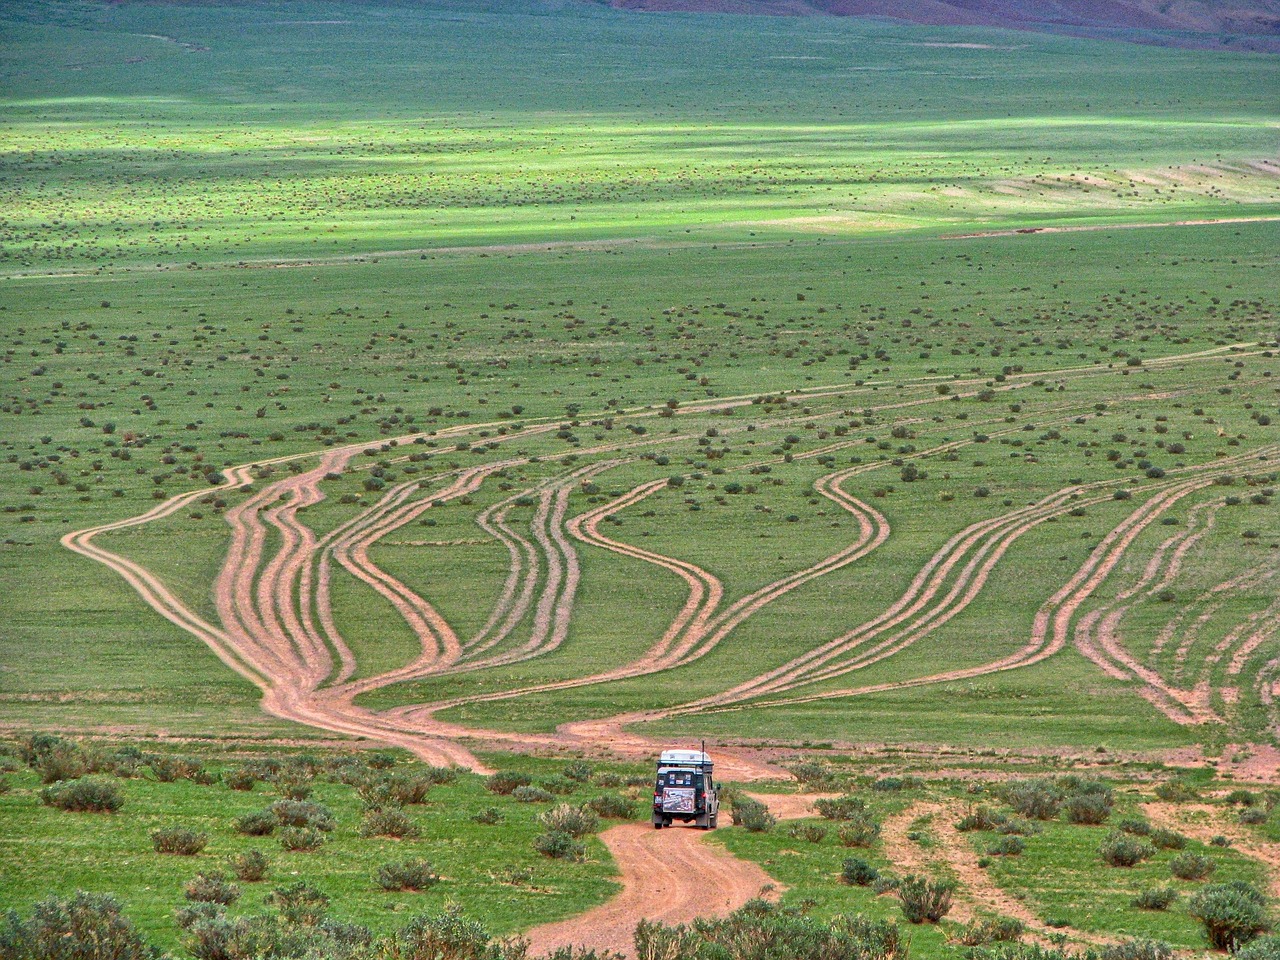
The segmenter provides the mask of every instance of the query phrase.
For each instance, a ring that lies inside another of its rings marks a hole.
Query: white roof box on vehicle
[[[712,761],[707,753],[696,750],[665,750],[660,753],[659,766],[666,766],[711,765]]]

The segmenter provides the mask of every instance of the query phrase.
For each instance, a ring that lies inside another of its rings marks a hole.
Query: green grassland
[[[1045,522],[1016,541],[971,606],[897,655],[857,672],[857,684],[896,682],[999,658],[1024,643],[1038,608],[1160,483],[1275,442],[1277,258],[1275,58],[1133,47],[996,31],[908,27],[881,22],[630,15],[592,7],[556,9],[497,3],[172,5],[67,3],[6,6],[0,160],[2,386],[0,716],[5,726],[251,737],[317,735],[257,711],[258,691],[153,612],[116,575],[61,548],[58,538],[217,483],[227,467],[287,458],[256,473],[255,490],[347,443],[369,448],[299,516],[323,537],[378,501],[370,477],[442,487],[454,470],[507,458],[516,462],[463,501],[448,501],[371,547],[371,561],[426,595],[462,637],[481,629],[506,577],[507,552],[474,523],[481,510],[594,461],[626,458],[569,495],[571,517],[658,476],[684,478],[604,524],[610,537],[706,568],[733,600],[846,547],[852,518],[812,491],[820,476],[862,464],[843,489],[883,512],[893,533],[871,557],[809,582],[766,607],[705,656],[668,673],[456,707],[441,718],[501,730],[547,731],[568,720],[677,706],[745,681],[878,615],[952,534],[1077,483],[1133,492]],[[1250,663],[1230,725],[1180,727],[1071,649],[1032,667],[954,683],[842,697],[849,675],[805,684],[810,703],[745,705],[650,724],[662,736],[1150,748],[1274,738]],[[574,678],[629,663],[655,642],[686,598],[681,583],[654,565],[577,543],[582,574],[565,643],[531,661],[380,687],[359,702],[378,709]],[[230,539],[222,514],[247,494],[225,488],[161,521],[102,535],[99,543],[151,570],[203,618],[218,618],[211,591]],[[1237,499],[1190,556],[1174,593],[1191,597],[1240,570],[1274,564],[1280,527],[1273,504],[1274,461],[1234,467]],[[340,570],[334,573],[333,615],[365,678],[412,660],[419,642],[390,604]],[[1188,658],[1198,663],[1274,593],[1264,579],[1209,616]],[[1096,608],[1125,589],[1175,527],[1153,525],[1088,602]],[[1145,654],[1176,607],[1147,600],[1125,615],[1126,641]],[[1213,486],[1178,504],[1173,520],[1224,493]],[[527,614],[495,653],[515,648],[533,629]],[[1090,228],[1079,232],[965,236],[1040,227]]]

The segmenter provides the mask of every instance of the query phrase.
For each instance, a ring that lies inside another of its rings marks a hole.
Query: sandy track
[[[694,828],[676,827],[659,831],[646,824],[623,824],[600,834],[621,869],[621,891],[607,903],[569,920],[534,928],[526,934],[532,943],[531,954],[537,955],[566,944],[582,945],[596,949],[612,949],[632,958],[634,927],[641,918],[673,925],[688,923],[700,917],[724,917],[769,887],[780,893],[781,887],[758,865],[738,859],[719,846],[703,842],[712,834]],[[812,816],[812,803],[824,795],[781,795],[751,794],[781,820]]]

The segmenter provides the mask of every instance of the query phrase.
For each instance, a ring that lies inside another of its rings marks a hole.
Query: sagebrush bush
[[[560,831],[552,831],[537,836],[533,842],[535,850],[542,855],[549,858],[576,861],[584,860],[586,853],[585,845],[579,841],[571,834]]]
[[[1131,902],[1134,907],[1145,910],[1160,911],[1164,910],[1176,902],[1179,896],[1178,891],[1172,887],[1160,887],[1156,888],[1146,888],[1140,891]]]
[[[987,846],[986,853],[992,856],[1019,856],[1025,851],[1025,842],[1021,837],[1014,835],[1000,837]]]
[[[554,801],[555,795],[540,787],[531,785],[522,785],[515,788],[510,795],[515,801],[523,803],[537,803]]]
[[[1156,828],[1149,833],[1148,838],[1152,845],[1159,849],[1181,850],[1185,848],[1188,842],[1185,836],[1172,830],[1164,828]]]
[[[489,776],[485,781],[485,788],[491,792],[500,795],[510,795],[518,787],[532,785],[532,777],[526,774],[509,771],[499,771]]]
[[[1173,948],[1166,942],[1142,938],[1127,940],[1102,946],[1098,951],[1098,960],[1172,960]]]
[[[1123,832],[1138,836],[1149,836],[1153,829],[1151,823],[1145,820],[1134,818],[1130,818],[1121,820],[1115,824],[1115,827]]]
[[[1068,795],[1063,804],[1067,820],[1071,823],[1082,825],[1098,825],[1104,823],[1109,817],[1113,809],[1114,801],[1111,793],[1108,789],[1106,792],[1079,793]]]
[[[198,780],[204,779],[204,763],[198,759],[175,755],[151,754],[146,757],[146,762],[156,779],[160,782],[171,783],[181,779]]]
[[[81,779],[60,782],[43,789],[39,795],[43,804],[67,811],[80,812],[103,812],[108,813],[117,811],[124,805],[124,793],[118,784],[112,781],[93,777],[86,777]]]
[[[954,825],[958,831],[964,832],[993,830],[997,827],[1007,822],[1008,817],[986,805],[978,805]]]
[[[158,853],[185,856],[193,856],[203,851],[209,839],[207,834],[182,827],[171,827],[154,830],[151,834],[154,850]]]
[[[769,812],[765,804],[744,795],[734,796],[731,812],[731,818],[734,825],[742,826],[750,832],[768,832],[777,822],[776,818]]]
[[[304,926],[315,926],[323,922],[327,914],[330,897],[306,881],[298,881],[289,886],[276,888],[264,899],[264,903],[275,906],[283,919],[289,923]]]
[[[586,806],[579,807],[563,803],[538,815],[537,821],[547,832],[562,832],[577,837],[592,833],[599,829],[600,821],[595,812]]]
[[[870,789],[880,792],[897,792],[912,789],[918,789],[924,787],[924,781],[918,777],[909,775],[890,776],[877,779],[870,785]]]
[[[881,832],[881,824],[868,814],[863,814],[841,823],[837,832],[840,843],[846,847],[867,848],[873,845]]]
[[[578,781],[559,775],[551,775],[542,778],[535,782],[537,786],[555,795],[565,796],[573,793],[580,785]]]
[[[235,791],[252,791],[259,779],[250,771],[244,768],[228,771],[224,776],[223,781],[228,788]]]
[[[1236,960],[1280,960],[1280,936],[1272,935],[1254,939],[1238,949],[1234,956]]]
[[[587,806],[599,816],[606,819],[631,819],[636,813],[637,805],[635,801],[621,794],[602,794],[587,802]]]
[[[565,777],[580,783],[588,783],[592,778],[594,773],[594,769],[591,764],[584,760],[575,760],[566,765],[562,772]]]
[[[1268,812],[1264,809],[1260,807],[1250,807],[1241,810],[1238,816],[1238,822],[1244,825],[1259,825],[1267,822],[1269,818]]]
[[[439,883],[441,879],[431,863],[424,859],[410,859],[383,864],[376,870],[375,879],[380,888],[389,891],[424,891]]]
[[[158,960],[160,952],[149,946],[122,912],[120,904],[113,897],[80,891],[68,898],[51,897],[35,904],[30,919],[23,919],[16,910],[10,911],[0,925],[0,957],[16,960]]]
[[[795,823],[788,828],[788,836],[814,844],[822,843],[827,834],[827,827],[818,824]]]
[[[827,819],[837,821],[846,821],[866,814],[867,808],[865,801],[855,795],[846,795],[832,798],[821,798],[814,802],[814,808],[819,815]]]
[[[188,901],[229,905],[240,898],[240,889],[221,873],[198,873],[198,874],[186,883],[183,889],[184,896]]]
[[[267,856],[261,851],[255,849],[236,854],[232,857],[230,862],[232,871],[236,878],[244,882],[257,882],[265,879],[270,867],[270,862]]]
[[[877,880],[880,875],[878,870],[860,858],[848,858],[843,861],[841,872],[841,881],[847,884],[857,886],[869,886]]]
[[[1049,780],[1014,780],[1002,785],[997,793],[1018,815],[1035,820],[1050,820],[1056,818],[1060,811],[1063,799],[1063,791]]]
[[[1137,839],[1118,831],[1113,831],[1102,842],[1099,847],[1099,854],[1104,862],[1113,867],[1132,867],[1155,855],[1155,848],[1151,843]]]
[[[273,833],[280,824],[277,818],[269,811],[264,811],[244,815],[233,821],[234,828],[240,833],[247,836],[267,836]]]
[[[269,811],[281,825],[292,827],[306,827],[325,832],[332,831],[336,824],[331,811],[321,805],[306,801],[284,799],[275,802],[270,806]]]
[[[1185,780],[1171,780],[1156,786],[1155,793],[1158,798],[1167,802],[1185,802],[1199,799],[1199,791],[1193,783]]]
[[[1206,880],[1216,870],[1216,863],[1208,856],[1187,851],[1179,854],[1172,859],[1169,864],[1171,874],[1180,879],[1192,881]]]
[[[996,943],[1016,942],[1026,931],[1025,923],[1015,918],[1005,917],[995,917],[972,921],[956,932],[948,936],[948,940],[963,946],[973,947]]]
[[[904,917],[911,923],[916,924],[925,922],[936,923],[950,911],[956,884],[949,880],[938,880],[916,875],[908,875],[899,882],[896,891]]]
[[[292,852],[313,852],[319,849],[325,842],[325,834],[316,828],[308,827],[287,826],[279,829],[277,839],[282,849]]]
[[[497,825],[505,822],[505,814],[500,808],[491,806],[485,808],[473,815],[472,820],[477,823],[485,825]]]
[[[1195,893],[1188,901],[1188,913],[1202,924],[1206,938],[1213,948],[1232,952],[1269,930],[1265,895],[1250,885],[1238,881],[1224,884],[1210,884]]]
[[[390,808],[385,810],[370,811],[363,817],[359,831],[362,837],[382,836],[402,839],[419,837],[421,830],[403,810],[396,808]]]

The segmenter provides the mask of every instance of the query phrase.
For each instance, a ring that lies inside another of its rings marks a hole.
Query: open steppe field
[[[356,900],[386,842],[355,835],[374,773],[332,751],[394,749],[401,762],[474,770],[435,788],[426,831],[452,896],[501,935],[572,916],[607,897],[610,851],[626,879],[640,848],[607,839],[532,882],[534,826],[475,825],[488,802],[479,777],[502,768],[553,778],[571,757],[587,757],[638,806],[657,749],[707,738],[725,780],[763,780],[778,801],[798,757],[831,759],[810,791],[863,789],[883,830],[867,849],[878,866],[961,878],[966,903],[1020,919],[1042,944],[1069,926],[1082,946],[1142,934],[1192,950],[1200,934],[1188,912],[1134,913],[1136,889],[1094,886],[1098,833],[1054,820],[1015,861],[954,833],[975,785],[1013,775],[1116,774],[1117,811],[1233,844],[1217,878],[1274,884],[1276,817],[1238,824],[1222,802],[1233,782],[1276,783],[1280,733],[1280,61],[1273,56],[1143,47],[989,29],[906,26],[892,21],[637,14],[588,3],[5,3],[0,14],[0,733],[84,736],[109,745],[64,769],[118,769],[117,745],[185,741],[221,776],[269,750],[291,757],[338,819],[332,855],[289,854]],[[28,905],[33,892],[118,891],[159,945],[174,947],[177,879],[153,898],[151,851],[112,877],[103,872],[170,815],[200,821],[223,859],[246,845],[228,824],[258,807],[238,793],[145,775],[110,822],[35,806],[53,740],[16,749],[0,853],[1,905]],[[888,918],[890,901],[840,885],[841,845],[802,826],[714,836],[784,887],[783,906]],[[1166,810],[1152,792],[1171,764],[1199,768],[1192,807]],[[335,908],[334,914],[385,931],[416,899]],[[908,800],[868,784],[895,774],[922,776]],[[913,956],[958,950],[933,928],[912,940]],[[1055,780],[1063,809],[1093,788]],[[60,854],[29,864],[32,841]]]

